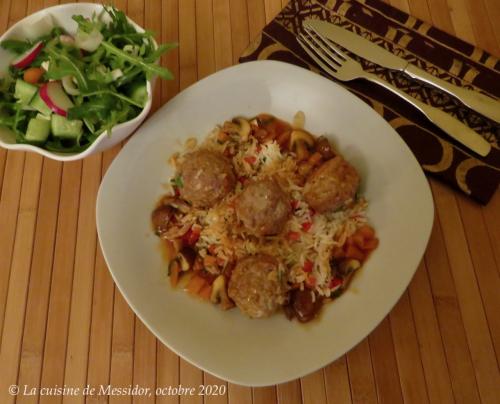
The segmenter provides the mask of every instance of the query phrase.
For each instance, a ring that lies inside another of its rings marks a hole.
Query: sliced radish
[[[99,30],[93,29],[89,34],[81,30],[78,30],[75,39],[76,46],[86,51],[90,52],[94,52],[99,46],[103,40],[103,36]]]
[[[62,78],[62,84],[64,89],[68,94],[73,95],[78,95],[81,93],[80,92],[74,81],[74,77],[69,75]]]
[[[11,62],[11,65],[17,68],[24,68],[30,65],[36,58],[44,46],[43,42],[37,42],[33,47],[19,56]]]
[[[66,118],[68,109],[74,106],[74,105],[70,98],[68,97],[59,81],[52,81],[44,84],[40,89],[40,96],[49,108],[55,113]]]

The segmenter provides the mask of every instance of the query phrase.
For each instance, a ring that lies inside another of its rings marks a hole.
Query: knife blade
[[[403,72],[412,78],[434,86],[451,95],[458,99],[464,104],[485,116],[499,123],[500,123],[500,102],[490,97],[475,91],[469,90],[456,86],[428,73],[412,64],[406,60],[393,54],[380,46],[356,34],[341,27],[328,22],[315,19],[306,19],[303,25],[308,26],[322,35],[355,54],[362,57],[367,60],[386,68]]]

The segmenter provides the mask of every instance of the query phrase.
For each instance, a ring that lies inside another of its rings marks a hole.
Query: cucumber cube
[[[77,139],[83,132],[83,122],[80,120],[69,120],[61,115],[53,114],[51,118],[51,127],[53,136],[55,137],[67,139]]]
[[[44,143],[47,139],[50,133],[50,121],[45,119],[34,118],[30,119],[25,136],[25,140],[31,143],[38,144]]]

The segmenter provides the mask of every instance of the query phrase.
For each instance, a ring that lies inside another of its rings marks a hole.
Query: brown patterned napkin
[[[378,0],[291,0],[288,6],[271,22],[242,55],[240,62],[265,59],[280,60],[319,72],[317,66],[307,55],[296,41],[296,35],[302,28],[302,21],[307,18],[316,18],[332,22],[357,33],[437,76],[455,84],[479,91],[500,99],[500,61],[495,57]],[[458,101],[439,91],[415,81],[408,80],[404,74],[391,71],[366,61],[356,56],[366,70],[374,73],[426,103],[440,108],[460,119],[486,138],[494,146],[487,157],[482,158],[459,144],[431,123],[413,107],[381,87],[363,80],[340,83],[375,109],[401,136],[413,152],[424,170],[469,195],[485,205],[495,192],[500,181],[500,152],[499,147],[500,125],[466,108]]]

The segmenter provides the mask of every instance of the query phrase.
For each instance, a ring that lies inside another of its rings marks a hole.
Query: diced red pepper
[[[249,180],[248,178],[244,176],[240,176],[238,179],[239,182],[243,185],[245,185]]]
[[[172,188],[174,189],[174,193],[176,197],[179,197],[180,195],[180,189],[177,187]]]
[[[330,289],[334,289],[335,288],[343,283],[343,280],[341,278],[335,277],[336,278],[332,278],[329,285]]]
[[[287,234],[287,238],[292,241],[298,241],[300,238],[300,233],[298,232],[291,231]]]
[[[301,223],[303,224],[301,225],[304,232],[308,232],[311,228],[312,226],[312,222],[303,222],[305,223]]]
[[[307,260],[304,262],[303,271],[307,273],[311,273],[313,269],[313,265],[314,265],[312,261],[308,260]]]
[[[317,282],[316,277],[313,275],[309,275],[306,280],[306,285],[311,288],[315,287]]]
[[[245,156],[244,159],[247,163],[252,164],[254,164],[256,162],[257,158],[254,156]]]
[[[182,238],[183,242],[189,246],[194,246],[198,240],[200,235],[200,229],[191,227],[184,235]]]
[[[296,210],[298,206],[299,202],[298,200],[292,199],[290,203],[293,210]]]

